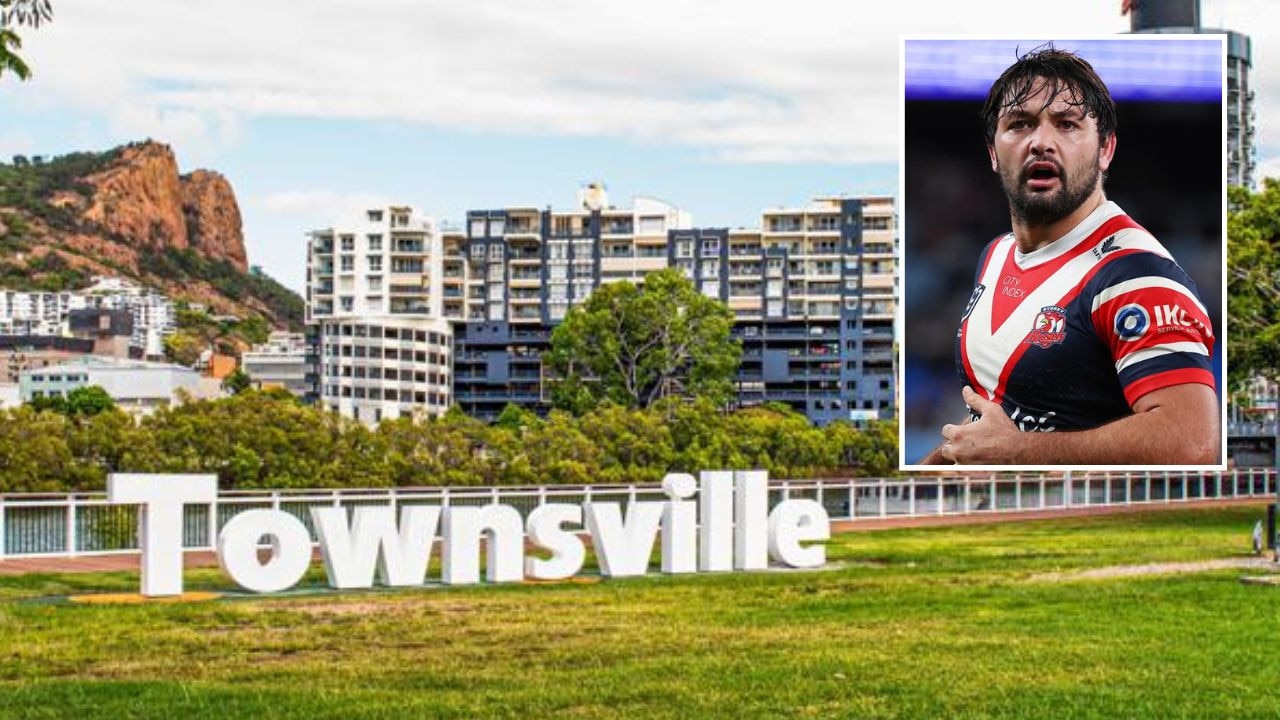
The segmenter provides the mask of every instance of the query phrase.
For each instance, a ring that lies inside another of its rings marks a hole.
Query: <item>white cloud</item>
[[[239,121],[258,115],[402,120],[476,132],[608,137],[698,147],[723,160],[896,161],[898,37],[899,33],[1036,32],[1043,27],[1009,11],[1007,0],[934,3],[851,3],[810,0],[610,3],[581,0],[455,2],[312,0],[304,6],[257,0],[147,2],[143,0],[59,0],[55,22],[29,35],[28,50],[39,77],[30,88],[50,103],[103,113],[115,127],[195,148],[191,156],[234,140]],[[1105,33],[1125,28],[1114,4],[1102,1],[1055,16],[1056,33]]]

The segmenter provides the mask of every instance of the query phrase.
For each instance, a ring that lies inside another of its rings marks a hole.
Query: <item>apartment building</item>
[[[318,398],[324,407],[368,423],[420,412],[440,415],[452,404],[452,327],[442,316],[442,236],[434,222],[415,218],[411,208],[395,206],[368,210],[357,224],[314,231],[309,234],[307,272],[307,323],[313,324],[318,366]]]
[[[81,291],[47,292],[31,292],[0,290],[0,335],[29,336],[63,336],[69,332],[69,319],[74,311],[93,309],[128,311],[132,319],[130,343],[148,357],[163,356],[163,339],[176,329],[176,312],[172,301],[161,293],[121,278],[111,277],[94,277],[92,286]]]
[[[612,207],[602,186],[590,185],[580,191],[576,207],[565,210],[514,207],[469,211],[463,229],[437,231],[429,220],[413,231],[425,236],[414,268],[416,292],[396,304],[375,280],[393,260],[389,237],[413,215],[407,208],[371,211],[363,227],[310,233],[308,319],[319,327],[321,400],[329,407],[351,415],[371,391],[384,393],[378,416],[362,405],[362,420],[375,420],[391,413],[386,384],[376,387],[369,375],[378,349],[360,345],[395,328],[425,332],[426,345],[413,351],[428,358],[426,366],[382,366],[399,382],[407,371],[427,378],[427,387],[392,393],[401,413],[417,405],[425,391],[429,413],[455,402],[468,414],[492,421],[509,402],[542,411],[548,408],[551,380],[541,361],[555,326],[602,283],[626,279],[640,284],[647,273],[669,267],[680,268],[702,293],[726,303],[737,316],[734,332],[744,345],[743,361],[737,380],[741,405],[783,401],[817,422],[885,417],[894,413],[895,213],[892,197],[820,197],[806,206],[765,209],[756,228],[694,228],[689,212],[654,198],[637,198],[629,208]]]
[[[241,355],[240,367],[249,377],[253,387],[260,390],[278,388],[284,389],[300,398],[306,399],[310,388],[308,383],[309,359],[305,336],[301,333],[277,332],[270,333],[268,342],[258,345]]]
[[[43,336],[63,335],[67,314],[74,309],[80,309],[87,306],[86,298],[82,294],[71,292],[30,292],[7,290],[0,290],[0,335]]]
[[[623,279],[641,282],[646,273],[669,267],[679,267],[703,293],[726,303],[736,313],[735,335],[743,341],[744,356],[738,379],[739,403],[785,402],[817,422],[890,416],[893,410],[896,233],[893,201],[891,197],[819,198],[807,206],[764,210],[757,227],[746,229],[694,228],[689,213],[657,200],[639,197],[629,209],[612,207],[600,186],[589,186],[580,194],[578,207],[565,211],[519,207],[469,212],[465,231],[444,236],[445,316],[455,322],[455,399],[468,414],[493,420],[508,402],[544,410],[549,397],[548,378],[540,360],[555,324],[602,283]]]

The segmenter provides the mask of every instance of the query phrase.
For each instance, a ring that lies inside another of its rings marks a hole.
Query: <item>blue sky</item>
[[[638,194],[659,197],[689,210],[699,226],[752,225],[763,207],[801,204],[815,194],[897,192],[899,34],[1045,34],[1048,20],[1056,36],[1107,34],[1128,29],[1117,0],[1087,0],[1042,16],[1034,3],[1008,1],[864,3],[652,0],[643,4],[578,0],[451,2],[313,0],[304,5],[269,1],[170,2],[55,0],[53,24],[25,33],[25,55],[36,72],[30,83],[0,80],[0,157],[102,149],[147,136],[173,145],[183,172],[204,166],[229,176],[239,198],[250,260],[295,289],[301,289],[305,231],[339,221],[369,203],[407,203],[445,222],[460,222],[466,210],[519,204],[569,206],[580,183],[602,179],[619,206]],[[1280,119],[1266,100],[1280,95],[1269,50],[1280,46],[1280,35],[1268,29],[1269,0],[1202,0],[1204,24],[1227,26],[1253,35],[1263,172],[1278,175]]]

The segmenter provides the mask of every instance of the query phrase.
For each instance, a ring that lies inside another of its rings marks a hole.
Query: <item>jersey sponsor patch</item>
[[[1133,342],[1143,338],[1151,324],[1149,314],[1140,304],[1132,303],[1122,307],[1116,312],[1114,324],[1114,332],[1119,339],[1125,342]]]
[[[974,289],[969,300],[962,317],[962,321],[968,318],[985,290],[985,285],[978,283]]]
[[[1032,329],[1023,341],[1028,344],[1033,344],[1045,349],[1063,342],[1066,337],[1066,311],[1063,307],[1053,305],[1043,307],[1034,320]]]

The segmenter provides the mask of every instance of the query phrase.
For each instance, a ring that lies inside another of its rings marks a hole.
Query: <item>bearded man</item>
[[[1191,279],[1156,239],[1105,197],[1103,181],[1116,153],[1116,107],[1106,86],[1087,60],[1049,46],[1023,55],[991,86],[982,111],[991,168],[998,174],[1010,207],[1012,231],[990,242],[980,256],[974,287],[956,337],[956,364],[969,414],[966,422],[942,427],[943,443],[921,461],[925,464],[1220,464],[1219,405],[1210,361],[1215,340],[1210,319]]]

